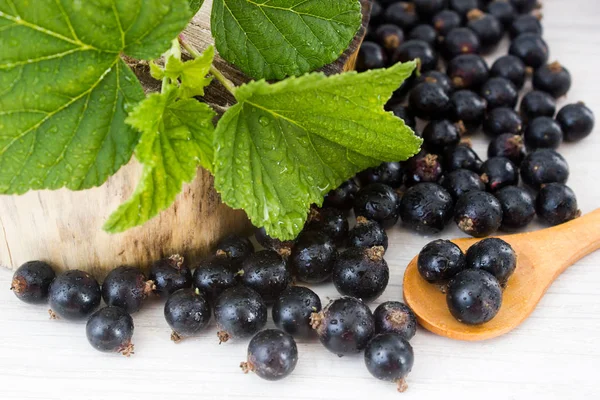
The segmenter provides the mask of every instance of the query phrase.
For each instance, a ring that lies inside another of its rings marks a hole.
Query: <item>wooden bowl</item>
[[[141,166],[134,159],[100,187],[78,192],[66,190],[29,192],[21,196],[0,196],[0,266],[16,269],[25,262],[36,259],[47,261],[59,269],[80,269],[88,271],[101,279],[112,269],[123,264],[145,267],[154,260],[175,253],[182,254],[191,262],[207,253],[221,238],[230,233],[250,233],[251,226],[243,210],[233,210],[221,203],[220,197],[213,187],[213,178],[207,171],[200,169],[194,181],[185,187],[172,206],[144,225],[119,234],[110,235],[101,229],[110,214],[132,194],[141,174]],[[324,72],[331,74],[353,69],[357,53],[364,36],[368,22],[371,4],[369,0],[362,0],[363,25],[348,49],[337,61],[323,68]],[[210,12],[212,1],[208,0],[184,32],[185,38],[199,49],[203,49],[213,42],[210,33]],[[233,98],[214,82],[207,90],[205,101],[214,104],[224,106],[233,102]],[[156,91],[161,84],[149,77],[146,63],[131,65],[147,91]],[[248,80],[241,72],[221,59],[217,59],[218,66],[230,79],[239,84]]]

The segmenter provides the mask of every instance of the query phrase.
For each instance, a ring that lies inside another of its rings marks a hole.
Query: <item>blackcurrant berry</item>
[[[20,301],[32,304],[42,304],[48,302],[49,288],[56,275],[52,267],[44,261],[29,261],[21,266],[15,271],[10,288]]]
[[[373,313],[375,321],[375,331],[377,334],[386,333],[395,333],[407,340],[410,340],[415,335],[417,328],[417,320],[415,314],[408,306],[401,302],[397,301],[387,301],[379,305]]]
[[[487,103],[488,110],[501,107],[513,108],[516,106],[519,96],[517,88],[513,85],[511,81],[505,78],[499,77],[492,77],[481,87],[481,95]]]
[[[177,343],[183,338],[197,335],[208,326],[211,316],[211,308],[209,303],[199,289],[189,288],[185,289],[181,289],[173,293],[169,296],[164,308],[164,315],[167,322],[173,331],[171,335],[171,340]]]
[[[370,15],[370,23],[375,25],[379,25],[383,20],[383,16],[385,9],[379,1],[373,1],[372,4]]]
[[[443,157],[445,171],[450,172],[459,169],[467,169],[478,173],[483,163],[477,154],[469,145],[461,143],[461,144],[445,150]]]
[[[362,185],[366,186],[373,183],[379,183],[387,185],[393,188],[398,188],[402,185],[404,178],[404,172],[399,162],[385,162],[376,167],[370,168],[358,174],[357,177]]]
[[[449,96],[454,90],[452,83],[447,75],[439,71],[433,70],[421,74],[416,80],[415,83],[418,84],[425,82],[436,83],[441,86]]]
[[[432,19],[432,23],[439,35],[444,36],[453,29],[461,25],[461,18],[459,14],[454,11],[450,10],[442,10],[436,14]]]
[[[406,164],[406,184],[409,186],[419,183],[428,182],[437,182],[441,177],[443,172],[439,157],[438,155],[428,153],[424,151],[422,151],[408,160]]]
[[[459,169],[449,173],[443,177],[441,184],[456,201],[461,195],[470,191],[485,191],[485,185],[478,174],[472,171],[465,169]]]
[[[467,132],[463,124],[459,123],[454,123],[448,120],[435,120],[428,123],[428,125],[423,129],[422,137],[424,141],[423,146],[429,151],[435,154],[441,154],[446,147],[456,145],[460,142],[461,136]]]
[[[514,21],[513,21],[509,30],[511,38],[515,38],[522,34],[529,33],[536,34],[541,36],[543,32],[541,21],[541,15],[523,14],[516,17]]]
[[[521,89],[523,87],[526,77],[526,66],[519,58],[511,55],[506,55],[497,59],[492,65],[490,72],[490,77],[501,77],[507,79],[513,83],[517,89]],[[500,3],[498,0],[493,3]]]
[[[511,3],[519,13],[524,14],[522,13],[527,13],[535,9],[540,7],[540,5],[537,0],[510,0]]]
[[[478,0],[449,0],[449,8],[455,11],[464,19],[466,19],[467,15],[470,11],[479,7]]]
[[[120,353],[128,357],[134,353],[134,346],[131,341],[134,330],[134,325],[132,317],[126,311],[119,307],[109,306],[99,310],[92,315],[87,322],[86,327],[87,338],[90,344],[98,351]]]
[[[448,63],[447,72],[448,75],[457,89],[468,89],[477,91],[488,79],[489,75],[489,70],[485,61],[481,56],[474,54],[464,54],[454,58]]]
[[[193,274],[193,285],[197,288],[206,296],[207,300],[213,304],[216,299],[223,291],[236,285],[238,282],[237,276],[238,268],[229,258],[224,256],[215,255],[199,261]]]
[[[267,304],[271,304],[276,300],[280,293],[288,287],[292,279],[290,272],[288,270],[286,260],[273,250],[263,250],[253,254],[244,261],[241,265],[241,269],[239,273],[241,275],[240,280],[244,285],[249,287],[256,291],[263,299]]]
[[[547,93],[535,90],[526,94],[523,98],[520,105],[520,113],[524,121],[527,122],[542,116],[553,117],[556,112],[556,104],[554,99]]]
[[[425,280],[431,283],[443,284],[460,272],[465,268],[465,256],[462,250],[455,244],[448,240],[439,239],[429,243],[420,251],[417,261],[417,267],[420,274]]]
[[[331,276],[334,261],[337,255],[337,250],[332,238],[320,232],[312,231],[305,231],[300,234],[290,257],[290,266],[299,280],[304,282],[313,283],[319,283],[328,280]]]
[[[542,185],[550,183],[565,183],[569,176],[569,167],[565,159],[558,153],[551,149],[538,149],[528,154],[521,165],[521,177],[525,183],[535,189],[539,189]]]
[[[519,170],[508,158],[502,157],[492,157],[484,162],[481,168],[481,179],[485,184],[488,191],[493,192],[509,185],[517,185],[519,181]]]
[[[276,329],[266,329],[256,334],[251,340],[248,346],[247,356],[247,360],[239,365],[244,373],[253,372],[261,378],[266,380],[273,381],[279,380],[284,378],[291,374],[295,368],[298,360],[298,351],[296,343],[293,337],[286,333]]]
[[[549,55],[549,50],[547,44],[539,35],[532,33],[525,33],[516,37],[512,42],[509,49],[509,54],[513,55],[521,59],[526,66],[536,69],[547,63]]]
[[[343,212],[336,208],[329,207],[321,208],[312,207],[304,230],[313,230],[321,232],[332,238],[335,243],[342,244],[346,240],[349,228],[347,219]]]
[[[391,24],[383,24],[378,27],[375,31],[375,35],[377,39],[378,44],[384,48],[391,55],[404,41],[404,33],[402,29],[395,25]]]
[[[385,228],[393,226],[398,221],[398,207],[399,201],[397,193],[390,187],[383,184],[375,183],[362,188],[356,196],[354,203],[354,211],[356,216],[363,216],[369,219],[372,219],[378,222]]]
[[[502,303],[502,290],[498,281],[492,274],[480,269],[467,269],[455,276],[449,283],[447,288],[446,297],[448,307],[452,315],[460,322],[469,325],[479,325],[488,322],[497,315]]]
[[[311,326],[310,319],[312,313],[317,313],[321,311],[321,302],[317,294],[307,287],[297,286],[291,286],[280,294],[278,298],[275,302],[272,309],[272,317],[274,322],[277,327],[287,333],[297,337],[310,338],[314,336],[314,331]]]
[[[215,317],[219,330],[218,335],[220,342],[226,342],[231,338],[236,339],[250,337],[259,331],[265,326],[267,319],[267,306],[259,294],[251,288],[244,286],[236,286],[225,290],[217,299],[214,308]]]
[[[416,10],[420,17],[428,20],[429,19],[439,12],[445,9],[447,5],[447,0],[413,0]]]
[[[415,85],[416,73],[413,73],[410,77],[406,78],[401,84],[399,88],[392,93],[392,98],[388,101],[395,104],[400,103],[404,103],[411,90],[413,89]]]
[[[320,341],[329,351],[340,356],[347,354],[358,353],[364,349],[369,341],[374,336],[375,328],[374,317],[368,306],[358,299],[350,297],[345,297],[331,302],[320,313],[313,313],[311,320],[312,327],[316,330]]]
[[[378,246],[370,248],[349,248],[340,254],[334,263],[332,279],[335,286],[339,293],[343,295],[358,298],[366,302],[374,300],[380,296],[387,286],[389,279],[389,268],[383,257],[385,250],[382,246]]]
[[[91,275],[86,272],[78,270],[70,270],[56,276],[49,288],[48,297],[51,311],[50,314],[52,318],[59,317],[69,320],[80,320],[88,317],[97,309],[101,301],[101,291],[100,286],[96,280]]]
[[[535,71],[532,82],[534,89],[546,92],[556,98],[566,95],[571,86],[571,76],[568,70],[556,61],[550,64],[542,66]]]
[[[221,253],[225,255],[230,258],[233,264],[239,264],[248,257],[254,252],[254,248],[252,244],[248,238],[237,235],[230,235],[219,242],[216,249],[216,253]]]
[[[493,15],[483,13],[483,12],[477,9],[472,9],[467,15],[468,20],[467,27],[474,32],[480,41],[481,49],[482,53],[488,53],[495,49],[504,35],[504,28],[501,22]]]
[[[498,238],[486,238],[474,244],[467,250],[466,257],[466,265],[468,269],[481,269],[493,275],[502,286],[506,285],[507,281],[514,272],[517,266],[517,256],[514,250],[510,244],[503,240]]]
[[[503,215],[501,206],[498,200],[491,194],[487,192],[475,191],[471,191],[461,196],[457,201],[454,214],[454,219],[459,228],[464,232],[474,237],[485,237],[497,231],[501,225]]]
[[[420,183],[408,189],[401,200],[400,209],[400,214],[403,224],[419,232],[427,234],[441,232],[452,217],[453,207],[453,201],[451,196],[444,188],[437,184],[433,183]]]
[[[542,116],[534,119],[528,124],[524,134],[524,138],[528,149],[548,148],[555,149],[559,147],[563,139],[563,134],[560,126],[553,118]]]
[[[397,385],[397,390],[402,393],[408,388],[405,379],[412,369],[414,361],[414,355],[412,347],[406,339],[395,333],[385,333],[378,335],[371,339],[365,349],[364,357],[367,368],[374,377],[381,380],[393,382]]]
[[[190,270],[185,261],[184,257],[178,254],[176,254],[166,258],[154,262],[152,265],[149,272],[149,279],[153,281],[155,285],[154,291],[162,296],[166,296],[182,288],[188,288],[192,286],[192,275]]]
[[[486,10],[489,14],[494,16],[503,24],[504,28],[509,28],[516,17],[517,14],[512,4],[507,1],[503,0],[496,0],[488,3]]]
[[[145,299],[152,293],[155,288],[154,282],[146,279],[145,275],[139,268],[126,266],[121,266],[111,271],[106,277],[102,285],[102,296],[105,302],[109,306],[115,306],[123,308],[129,314],[139,311]]]
[[[453,120],[462,122],[468,131],[472,131],[478,129],[483,122],[487,105],[486,101],[473,91],[467,90],[458,90],[451,95],[451,102],[452,116]]]
[[[390,111],[397,117],[403,120],[406,126],[410,127],[414,131],[416,131],[416,122],[415,117],[411,110],[407,107],[406,107],[399,103],[397,103],[385,108]]]
[[[351,209],[353,205],[355,195],[359,192],[359,188],[354,179],[349,179],[341,184],[338,188],[331,190],[325,197],[323,205],[326,207],[334,207],[345,211]],[[282,242],[286,243],[286,247],[289,246],[289,251],[293,245],[291,242]],[[274,249],[272,246],[266,246],[259,241],[263,247]],[[273,239],[270,239],[269,243],[273,243]],[[257,239],[258,241],[258,235],[256,235]]]
[[[534,218],[536,213],[535,208],[535,202],[533,196],[525,189],[515,186],[508,186],[499,190],[495,195],[501,205],[503,213],[502,223],[500,228],[505,231],[513,231],[526,227]]]
[[[261,227],[255,231],[255,238],[260,245],[267,249],[275,251],[282,256],[286,257],[290,255],[294,245],[294,241],[282,241],[276,238],[270,237],[266,232],[265,228]],[[337,202],[348,201],[349,199],[343,197],[351,197],[353,202],[353,190],[352,183],[347,180],[348,187],[342,188],[345,184],[343,184],[336,190]],[[344,193],[343,196],[338,192],[341,188]],[[333,199],[329,200],[333,202]]]
[[[445,37],[441,45],[442,53],[446,60],[451,60],[459,55],[468,54],[479,54],[481,47],[480,41],[477,35],[470,29],[462,27],[458,27],[451,30]]]
[[[523,126],[523,122],[520,116],[511,108],[499,107],[492,110],[487,114],[483,124],[483,131],[488,135],[492,137],[496,137],[504,133],[519,134],[521,133]]]
[[[386,251],[388,246],[388,238],[384,228],[382,228],[380,224],[375,221],[360,216],[356,218],[356,225],[349,231],[348,246],[356,247],[369,248],[375,246],[382,246]]]
[[[436,30],[431,25],[427,24],[421,24],[416,26],[410,31],[409,38],[411,40],[417,40],[425,42],[433,48],[436,44],[438,36]]]
[[[356,63],[356,70],[360,72],[367,71],[367,70],[383,68],[387,65],[388,58],[383,48],[376,43],[369,41],[363,41],[359,50]]]
[[[543,186],[538,194],[536,201],[536,210],[539,217],[545,222],[550,225],[558,225],[579,217],[582,213],[578,208],[577,200],[575,194],[571,188],[561,183],[550,183]]]
[[[564,106],[558,113],[556,117],[557,122],[560,124],[565,140],[571,142],[580,140],[588,136],[592,131],[594,127],[595,119],[593,112],[581,102]]]
[[[419,20],[414,4],[405,2],[395,2],[386,8],[384,15],[384,20],[388,23],[395,25],[406,31],[410,31],[414,26],[418,24]]]
[[[409,40],[399,46],[393,56],[393,63],[401,62],[404,63],[412,60],[419,59],[420,71],[425,72],[436,69],[438,60],[437,52],[426,42],[419,40]]]
[[[517,166],[520,166],[527,153],[525,148],[524,141],[522,136],[508,133],[495,137],[490,143],[488,149],[488,158],[497,157],[507,157],[511,162]]]
[[[436,83],[425,82],[416,86],[411,92],[409,98],[409,106],[417,117],[427,120],[443,118],[448,115],[451,108],[449,97],[442,86]]]

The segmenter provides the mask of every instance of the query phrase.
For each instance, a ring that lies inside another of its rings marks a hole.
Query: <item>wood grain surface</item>
[[[379,381],[370,376],[360,356],[338,358],[313,341],[299,341],[300,362],[293,374],[281,382],[268,382],[240,372],[239,364],[245,357],[247,342],[240,341],[218,345],[214,324],[199,337],[175,345],[169,339],[170,331],[163,317],[162,302],[154,302],[134,316],[136,354],[129,358],[98,353],[87,344],[84,324],[48,320],[45,307],[35,307],[19,302],[9,290],[11,272],[0,268],[0,400],[184,400],[264,399],[283,400],[448,399],[473,400],[542,399],[598,399],[600,381],[597,377],[600,363],[600,253],[596,252],[576,263],[555,281],[530,317],[509,334],[483,342],[462,342],[440,337],[420,328],[411,342],[415,352],[415,364],[408,379],[409,389],[403,394],[396,393],[394,385]],[[600,116],[600,27],[600,2],[588,0],[544,0],[544,35],[551,48],[551,60],[559,59],[573,74],[573,89],[559,104],[583,100]],[[599,125],[591,136],[579,144],[562,145],[561,151],[571,165],[569,184],[578,195],[580,207],[585,214],[600,206],[598,175],[600,168],[600,129]],[[390,245],[386,257],[391,269],[390,284],[382,297],[370,305],[374,308],[379,302],[402,299],[402,280],[405,267],[427,242],[436,238],[461,237],[459,230],[452,226],[438,236],[423,237],[397,226],[389,230]],[[312,287],[324,301],[339,296],[331,284]],[[480,134],[473,138],[475,149],[484,156],[487,142]],[[85,241],[71,236],[64,241]]]

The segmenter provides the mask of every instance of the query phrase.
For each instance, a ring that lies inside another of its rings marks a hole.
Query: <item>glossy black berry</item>
[[[454,220],[460,229],[464,232],[474,237],[485,237],[495,232],[500,228],[503,216],[502,212],[502,208],[498,200],[491,194],[487,192],[477,191],[471,191],[461,196],[456,203],[454,214]]]
[[[103,352],[120,353],[127,357],[133,354],[134,346],[131,341],[134,331],[134,325],[132,317],[126,311],[119,307],[109,306],[99,310],[92,315],[87,322],[86,327],[86,333],[89,343],[97,350]]]
[[[356,216],[362,216],[377,221],[385,228],[393,226],[398,221],[398,206],[399,202],[398,195],[391,187],[379,183],[375,183],[362,188],[356,196],[354,203],[354,212]]]
[[[447,70],[448,75],[457,89],[468,89],[476,91],[488,80],[489,74],[489,70],[485,61],[481,56],[474,54],[464,54],[454,58],[448,63]]]
[[[459,169],[467,169],[478,173],[483,163],[477,154],[469,145],[462,143],[454,147],[445,150],[443,157],[444,165],[444,171],[449,172]]]
[[[428,20],[429,19],[439,12],[445,9],[447,5],[447,0],[413,0],[413,4],[414,4],[417,12],[421,17]]]
[[[228,257],[233,264],[239,264],[254,252],[254,247],[248,238],[237,235],[229,235],[218,243],[216,250],[217,253],[221,253]]]
[[[166,296],[182,288],[190,288],[192,285],[192,274],[184,259],[185,258],[177,254],[157,261],[152,264],[149,273],[149,279],[153,281],[155,286],[154,291],[162,296]]]
[[[495,195],[501,205],[503,213],[502,223],[500,229],[506,231],[514,231],[526,227],[534,218],[536,213],[535,208],[535,201],[532,195],[525,189],[515,186],[507,186],[496,192]]]
[[[354,179],[349,179],[341,184],[338,188],[331,190],[325,197],[323,205],[326,207],[334,207],[345,211],[351,209],[353,205],[355,195],[360,190]],[[288,246],[291,251],[292,243],[288,241],[286,247]],[[263,244],[261,243],[264,247],[273,248]],[[258,234],[257,236],[256,235],[258,241]]]
[[[211,316],[211,308],[209,302],[198,288],[188,288],[186,289],[181,289],[173,293],[169,296],[164,308],[164,315],[168,325],[172,328],[171,340],[178,342],[183,338],[197,335],[208,326]]]
[[[522,13],[527,13],[539,7],[539,5],[538,0],[510,0],[511,3],[519,13],[524,14]]]
[[[415,314],[408,306],[401,302],[397,301],[387,301],[379,305],[373,313],[375,321],[375,331],[377,334],[386,333],[395,333],[407,340],[410,340],[415,335],[417,328],[417,320]]]
[[[584,103],[580,102],[579,103],[571,104],[564,106],[558,113],[556,117],[557,122],[560,124],[565,140],[571,142],[580,140],[588,136],[593,130],[595,122],[595,118],[593,113]]]
[[[497,157],[505,157],[518,167],[520,166],[527,153],[525,147],[524,141],[522,136],[509,133],[506,133],[493,138],[488,147],[488,158]]]
[[[483,124],[483,130],[488,136],[496,137],[504,133],[519,134],[522,132],[523,122],[520,116],[512,108],[500,107],[492,110],[487,114]]]
[[[521,175],[523,182],[535,189],[540,189],[542,185],[550,183],[565,183],[569,176],[569,167],[565,159],[558,153],[554,150],[550,149],[538,149],[528,154],[521,165]]]
[[[443,118],[449,114],[451,108],[450,103],[450,99],[442,86],[436,83],[424,82],[416,86],[411,92],[409,98],[409,105],[411,109],[417,117],[427,120]]]
[[[524,121],[527,122],[541,116],[553,117],[556,112],[556,104],[554,98],[547,93],[535,90],[526,94],[523,98],[520,105],[520,113]]]
[[[504,286],[517,267],[517,256],[514,250],[510,244],[503,240],[498,238],[486,238],[474,244],[467,250],[466,257],[466,265],[468,269],[481,269],[493,275],[498,281],[500,285]]]
[[[384,20],[388,23],[396,25],[406,31],[410,31],[413,27],[419,23],[419,19],[414,4],[405,2],[395,2],[386,8],[384,15]]]
[[[500,77],[492,77],[482,87],[480,93],[487,103],[488,110],[501,107],[514,108],[516,105],[518,100],[519,94],[517,89],[510,80]]]
[[[250,337],[259,331],[265,326],[267,319],[267,307],[261,296],[255,291],[248,287],[240,285],[227,289],[218,297],[214,307],[214,313],[219,331],[217,334],[219,338],[220,342],[226,342],[231,338],[236,339]]]
[[[514,20],[517,14],[514,8],[510,2],[503,0],[496,0],[488,3],[486,10],[488,14],[492,15],[498,19],[502,23],[505,28],[509,28]]]
[[[32,304],[45,304],[48,300],[49,288],[56,275],[52,267],[44,261],[30,261],[20,266],[14,273],[10,288],[20,301]]]
[[[519,170],[507,157],[492,157],[484,162],[481,168],[481,179],[485,184],[488,191],[493,192],[509,185],[517,185],[519,181]]]
[[[402,83],[399,88],[393,91],[391,99],[388,101],[395,104],[400,103],[404,103],[411,90],[414,88],[415,84],[416,77],[416,73],[413,73],[410,77],[406,78]]]
[[[534,89],[546,92],[556,98],[566,95],[571,86],[571,76],[568,70],[558,62],[554,62],[550,64],[542,66],[535,71],[532,81],[533,87]]]
[[[251,340],[248,346],[247,356],[247,360],[239,365],[244,373],[253,372],[261,378],[270,381],[280,380],[291,374],[295,368],[298,360],[298,351],[296,343],[293,337],[286,333],[276,329],[266,329],[256,334]]]
[[[375,221],[360,216],[356,218],[356,225],[350,230],[348,240],[348,246],[355,247],[369,248],[376,246],[382,246],[386,251],[388,246],[388,238],[384,228],[382,228],[380,224]]]
[[[310,318],[312,314],[320,312],[322,307],[321,302],[317,294],[308,288],[300,286],[291,286],[280,294],[278,298],[275,302],[272,309],[272,317],[275,324],[278,328],[291,335],[303,338],[310,338],[314,336],[314,331],[311,326]]]
[[[271,304],[276,300],[280,293],[288,287],[291,282],[292,278],[287,266],[286,260],[273,250],[265,250],[254,253],[241,264],[240,277],[241,283],[255,290],[263,299],[267,304]]]
[[[549,50],[547,44],[539,35],[531,33],[525,33],[516,37],[512,42],[509,49],[509,54],[516,56],[522,60],[526,66],[536,69],[547,63],[549,55]]]
[[[455,276],[449,283],[447,288],[446,297],[448,307],[452,315],[460,322],[469,325],[479,325],[488,322],[497,315],[502,303],[502,289],[497,279],[491,274],[480,269],[467,269]]]
[[[464,125],[446,120],[435,120],[430,122],[429,122],[422,132],[422,137],[424,141],[423,146],[426,149],[430,152],[436,154],[441,154],[446,147],[456,145],[460,142],[461,136],[467,132]]]
[[[391,24],[383,24],[378,27],[375,31],[375,36],[377,39],[377,43],[381,46],[390,54],[394,52],[404,41],[404,33],[402,29],[395,25]]]
[[[294,272],[295,276],[301,281],[311,283],[319,283],[328,280],[331,276],[334,261],[337,255],[337,250],[334,242],[330,237],[320,232],[312,231],[304,231],[299,236],[290,257],[290,267]]]
[[[411,40],[419,40],[428,43],[432,48],[436,45],[438,36],[437,32],[433,26],[426,24],[421,24],[416,26],[410,31],[409,38]]]
[[[121,266],[111,271],[106,277],[102,285],[102,296],[105,303],[109,306],[115,306],[123,308],[126,312],[131,314],[140,310],[144,301],[153,291],[155,286],[153,281],[147,280],[145,275],[139,268],[126,266]]]
[[[516,17],[512,23],[509,30],[511,38],[515,38],[522,34],[529,33],[536,34],[541,36],[543,32],[542,26],[539,15],[527,14],[523,14]]]
[[[442,53],[446,60],[451,60],[459,55],[468,54],[479,54],[481,47],[480,41],[477,35],[470,29],[462,27],[458,27],[451,30],[445,37],[441,45]]]
[[[444,36],[453,29],[461,25],[461,18],[459,14],[454,11],[450,10],[442,10],[435,15],[432,19],[432,24],[440,36]]]
[[[417,267],[420,275],[428,282],[442,284],[446,282],[464,269],[465,269],[465,255],[461,249],[455,244],[448,240],[439,239],[429,243],[420,251],[417,261]]]
[[[356,70],[360,72],[367,71],[367,70],[383,68],[386,66],[388,57],[384,49],[377,43],[369,41],[364,41],[361,45],[358,54],[356,64]]]
[[[528,149],[548,148],[555,149],[559,147],[563,139],[563,134],[560,126],[552,117],[538,117],[529,122],[524,134],[525,143]]]
[[[398,47],[393,56],[393,63],[402,62],[406,62],[418,59],[420,60],[420,71],[424,72],[436,69],[438,60],[437,54],[433,48],[426,42],[419,40],[408,40]]]
[[[412,369],[414,361],[414,355],[412,347],[406,339],[399,335],[394,333],[384,333],[376,336],[370,340],[365,350],[364,357],[367,368],[371,374],[378,379],[395,383],[399,392],[403,392],[408,388],[405,379]]]
[[[397,117],[403,120],[406,126],[410,127],[414,132],[416,129],[416,122],[415,117],[411,110],[408,107],[404,106],[400,103],[394,103],[396,104],[386,106],[386,110],[391,112]]]
[[[449,8],[455,11],[465,20],[469,11],[474,9],[478,9],[479,5],[479,0],[449,0]]]
[[[389,267],[383,257],[385,250],[382,246],[367,248],[349,248],[340,254],[334,263],[332,279],[336,288],[341,295],[358,298],[366,302],[373,301],[381,295],[387,286],[389,279]]]
[[[486,101],[476,93],[470,90],[458,90],[451,95],[451,100],[452,118],[453,120],[462,122],[468,131],[472,131],[478,129],[483,122],[487,105]]]
[[[393,188],[397,188],[401,186],[404,180],[404,172],[400,163],[398,162],[385,162],[376,167],[366,169],[368,170],[360,172],[357,176],[362,186],[366,186],[373,183],[379,183],[387,185]]]
[[[425,152],[426,151],[422,151],[408,160],[406,164],[406,183],[408,187],[418,183],[431,182],[437,182],[442,176],[443,172],[440,159],[438,155]]]
[[[485,191],[485,185],[478,174],[472,171],[465,169],[458,169],[445,175],[441,181],[441,185],[450,193],[454,200],[457,200],[461,195],[470,191]]]
[[[497,59],[492,65],[490,72],[490,77],[501,77],[507,79],[512,82],[517,89],[521,89],[523,87],[526,77],[526,66],[519,58],[512,55],[506,55]]]
[[[454,88],[451,81],[448,76],[444,73],[439,71],[433,70],[421,74],[416,80],[415,83],[418,84],[425,82],[436,83],[442,87],[446,93],[450,95],[453,92]]]
[[[571,188],[561,183],[550,183],[543,186],[539,192],[536,201],[536,211],[538,216],[546,223],[550,225],[558,225],[579,217],[582,213],[578,208],[577,200],[575,194]]]
[[[273,250],[285,257],[289,256],[294,246],[294,241],[282,241],[276,238],[270,237],[266,232],[265,228],[261,227],[255,231],[255,237],[258,243],[266,249]],[[353,202],[353,193],[354,187],[350,180],[342,184],[339,188],[335,190],[334,195],[337,196],[336,202],[342,203],[349,200],[348,197],[352,197]],[[335,201],[331,198],[328,202],[328,204]],[[326,198],[331,196],[332,192],[331,191]],[[343,186],[347,184],[347,188]]]
[[[215,255],[199,261],[195,268],[193,275],[193,283],[195,287],[199,289],[212,304],[223,291],[234,286],[238,283],[237,274],[239,266],[233,264],[230,259],[224,256]]]
[[[70,320],[80,320],[88,317],[97,309],[101,301],[101,291],[100,286],[96,280],[91,275],[86,272],[78,270],[70,270],[56,276],[49,288],[48,297],[52,317],[58,317]]]
[[[346,240],[349,228],[348,224],[348,220],[342,211],[336,208],[330,207],[320,208],[312,207],[307,222],[305,226],[305,230],[313,230],[321,232],[332,238],[335,243],[342,243]]]
[[[427,234],[432,234],[442,231],[452,217],[453,209],[453,201],[451,196],[444,188],[437,184],[433,183],[420,183],[408,189],[401,200],[400,209],[400,214],[403,224],[416,231]]]
[[[495,49],[504,35],[504,28],[501,22],[494,16],[490,14],[486,14],[477,9],[475,9],[470,11],[467,15],[468,20],[467,27],[468,28],[473,31],[480,41],[481,49],[482,53],[488,53]]]
[[[373,314],[367,305],[358,299],[350,297],[346,297],[335,300],[327,305],[321,312],[313,314],[311,318],[313,328],[317,333],[320,341],[329,351],[340,356],[347,354],[357,353],[363,350],[375,332],[375,324]]]

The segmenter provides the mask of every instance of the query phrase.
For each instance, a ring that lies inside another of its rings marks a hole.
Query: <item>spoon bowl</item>
[[[509,332],[523,322],[532,312],[552,282],[568,267],[584,256],[600,248],[600,208],[588,214],[561,225],[537,231],[510,235],[497,236],[510,244],[517,254],[517,268],[508,281],[503,293],[502,305],[497,315],[490,321],[482,325],[472,326],[461,323],[451,315],[446,303],[446,296],[438,286],[428,283],[419,275],[416,256],[406,268],[403,284],[403,291],[405,302],[415,313],[420,324],[431,332],[454,339],[472,341],[490,339]],[[464,251],[482,239],[470,238],[452,240]]]

